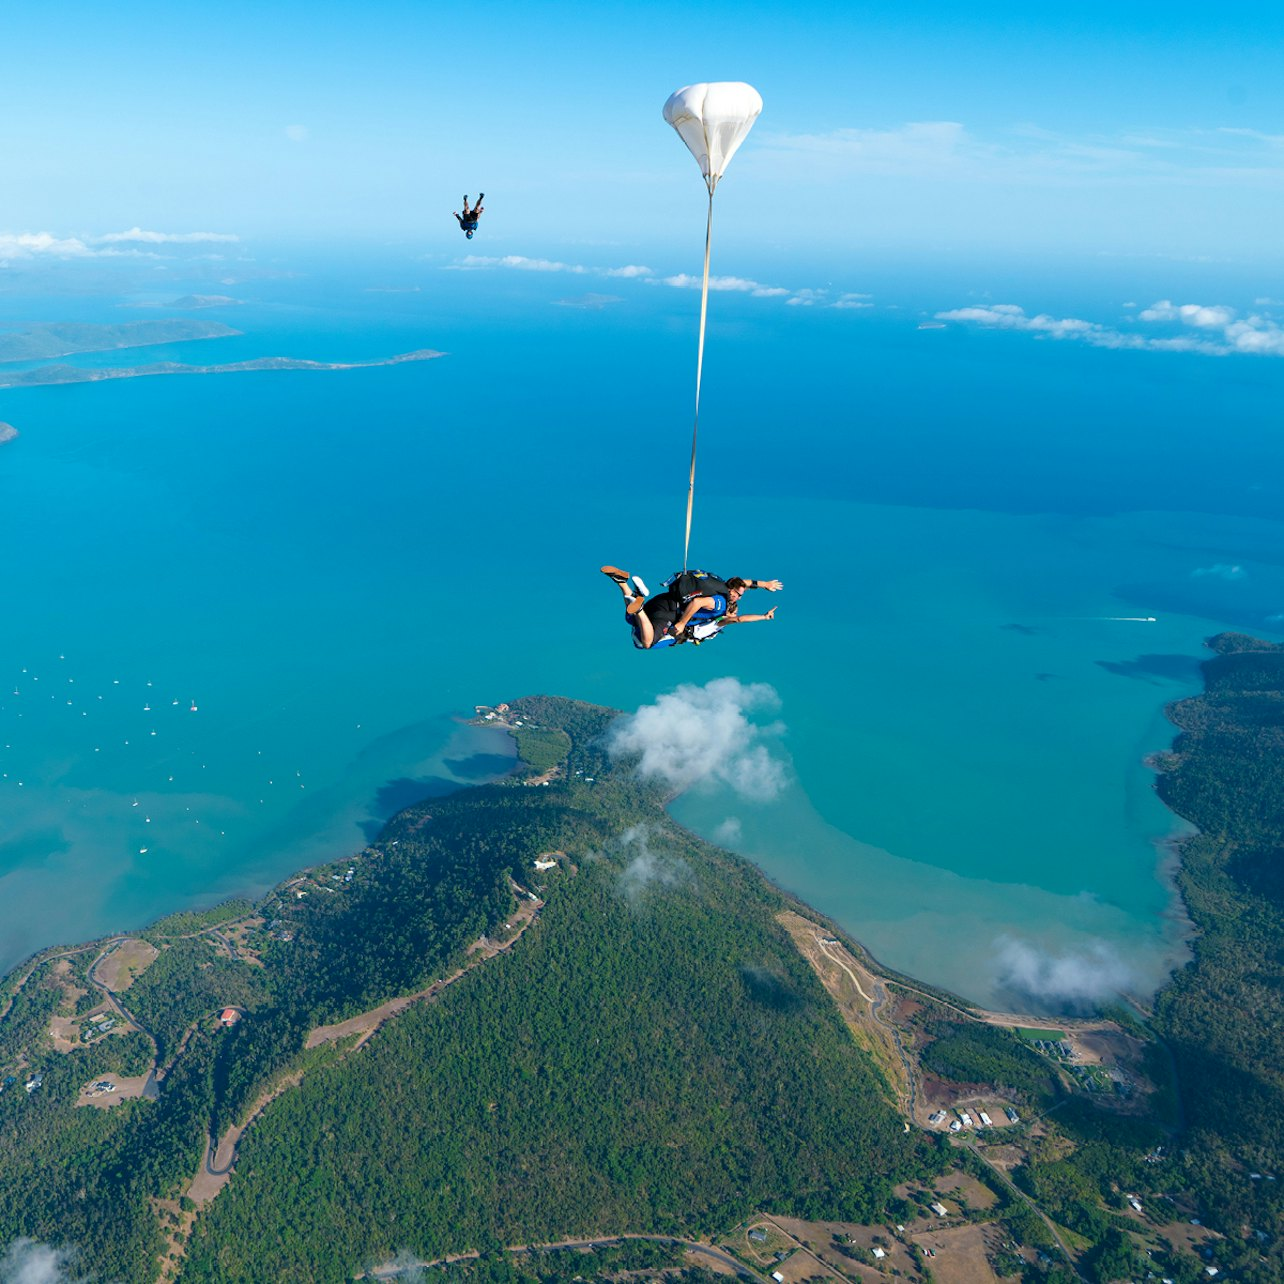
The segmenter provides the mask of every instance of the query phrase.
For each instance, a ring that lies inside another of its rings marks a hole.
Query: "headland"
[[[157,1280],[394,1278],[404,1269],[477,1280],[700,1276],[713,1263],[759,1281],[967,1278],[1136,1279],[1152,1266],[1183,1280],[1213,1264],[1246,1280],[1278,1279],[1283,1051],[1259,990],[1284,953],[1273,856],[1284,849],[1283,648],[1222,634],[1201,696],[1173,707],[1182,734],[1161,767],[1164,798],[1201,828],[1183,850],[1182,887],[1200,930],[1195,962],[1162,993],[1152,1014],[1125,1010],[1056,1021],[987,1011],[883,969],[835,925],[771,885],[748,863],[692,836],[666,816],[664,795],[609,751],[612,711],[546,696],[477,709],[514,730],[521,766],[511,777],[406,809],[361,853],[295,874],[262,899],[169,918],[141,932],[41,954],[8,977],[0,1004],[0,1183],[26,1193],[0,1214],[0,1236],[79,1244],[112,1279]]]

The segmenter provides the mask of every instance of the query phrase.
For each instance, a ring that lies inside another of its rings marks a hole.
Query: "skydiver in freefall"
[[[482,203],[485,193],[479,193],[476,204],[470,212],[469,205],[469,199],[466,193],[463,197],[463,216],[457,212],[453,213],[468,239],[472,239],[478,225],[478,218],[484,211]]]
[[[662,649],[689,642],[699,644],[719,635],[726,625],[774,620],[775,608],[760,616],[739,614],[739,603],[746,589],[761,588],[774,592],[784,588],[780,580],[748,580],[737,576],[725,582],[700,572],[684,572],[672,579],[666,591],[648,599],[649,590],[641,579],[613,566],[602,566],[602,570],[621,590],[626,606],[625,617],[633,633],[633,646],[638,649]]]

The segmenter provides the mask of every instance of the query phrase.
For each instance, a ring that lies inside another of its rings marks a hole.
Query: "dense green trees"
[[[674,875],[644,885],[624,876],[634,849],[605,841],[595,856],[578,851],[579,873],[563,882],[518,950],[490,961],[428,1005],[399,1017],[360,1054],[314,1075],[275,1104],[246,1137],[236,1181],[203,1219],[189,1257],[190,1279],[235,1278],[250,1267],[243,1245],[254,1244],[258,1269],[285,1270],[292,1260],[327,1280],[405,1249],[427,1260],[453,1251],[621,1229],[695,1233],[720,1227],[761,1206],[804,1216],[875,1217],[897,1180],[937,1170],[936,1149],[903,1129],[884,1103],[874,1072],[772,914],[778,903],[753,872],[658,822],[649,840],[649,861]],[[770,993],[754,981],[774,977]]]
[[[975,1023],[962,1024],[941,1022],[931,1031],[935,1036],[921,1056],[921,1065],[944,1078],[956,1082],[993,1085],[1011,1095],[1030,1102],[1042,1102],[1052,1097],[1055,1091],[1052,1076],[1043,1060],[1005,1028]]]
[[[1201,834],[1185,842],[1179,879],[1189,911],[1200,931],[1193,944],[1195,959],[1158,998],[1156,1017],[1175,1060],[1190,1136],[1182,1166],[1208,1220],[1236,1235],[1242,1225],[1275,1227],[1284,1213],[1284,1183],[1249,1179],[1248,1172],[1284,1173],[1284,922],[1284,648],[1231,633],[1211,640],[1216,657],[1204,664],[1206,693],[1173,705],[1168,713],[1182,730],[1157,785],[1168,805],[1199,826]]]

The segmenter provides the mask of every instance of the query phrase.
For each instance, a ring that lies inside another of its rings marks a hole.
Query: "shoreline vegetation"
[[[154,319],[116,324],[76,323],[59,322],[0,329],[0,363],[48,360],[84,353],[92,353],[214,338],[239,336],[242,332],[220,322],[184,318],[180,319]]]
[[[109,380],[166,375],[206,375],[266,371],[335,371],[374,368],[435,359],[447,355],[439,350],[421,349],[385,358],[355,362],[323,362],[300,358],[268,357],[204,366],[172,362],[156,362],[130,367],[95,368],[57,365],[0,375],[0,389],[97,382]]]
[[[1160,797],[1199,830],[1181,841],[1177,879],[1196,930],[1192,956],[1142,1016],[1123,1008],[1090,1019],[991,1014],[883,968],[838,927],[769,883],[753,865],[682,830],[664,811],[664,797],[604,749],[614,712],[562,698],[532,697],[477,711],[478,722],[509,727],[520,759],[514,775],[406,809],[361,853],[295,874],[261,899],[171,916],[138,933],[40,952],[0,982],[0,1186],[24,1193],[0,1210],[0,1244],[22,1237],[77,1247],[105,1276],[123,1281],[396,1278],[552,1282],[613,1276],[702,1280],[713,1260],[753,1278],[868,1280],[874,1271],[928,1284],[949,1257],[952,1279],[1104,1283],[1154,1274],[1192,1284],[1210,1267],[1252,1284],[1284,1276],[1284,1028],[1278,1002],[1284,966],[1284,647],[1228,633],[1211,639],[1205,693],[1170,707],[1180,735],[1156,763]]]

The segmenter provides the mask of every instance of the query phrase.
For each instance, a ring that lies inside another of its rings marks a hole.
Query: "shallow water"
[[[1141,760],[1170,741],[1163,704],[1197,688],[1201,638],[1229,625],[1267,630],[1284,603],[1283,539],[1260,488],[1281,448],[1264,423],[1281,381],[1271,365],[1010,344],[1011,336],[916,335],[905,319],[811,316],[738,296],[716,300],[694,548],[718,571],[786,579],[777,620],[671,656],[634,654],[598,564],[612,560],[661,579],[681,552],[691,296],[640,287],[614,312],[554,306],[566,285],[401,265],[421,293],[374,297],[352,282],[276,283],[234,317],[246,337],[143,350],[137,360],[226,361],[270,354],[354,361],[427,346],[450,351],[442,360],[373,370],[141,379],[3,393],[0,412],[23,436],[0,450],[0,589],[7,607],[0,639],[0,967],[49,942],[80,939],[235,892],[256,892],[305,861],[344,854],[414,792],[478,777],[496,750],[448,719],[475,704],[545,690],[633,709],[676,683],[730,675],[775,686],[792,787],[770,806],[693,793],[675,813],[707,834],[738,815],[741,850],[867,942],[886,963],[986,1001],[1067,1002],[1083,991],[1151,990],[1181,948],[1158,845],[1174,828]],[[1243,451],[1201,460],[1201,488],[1171,458],[1213,400],[1241,416]],[[1118,413],[1102,424],[1102,380],[1110,377]],[[1002,383],[989,421],[975,399]],[[781,400],[784,386],[807,388],[805,407]]]

